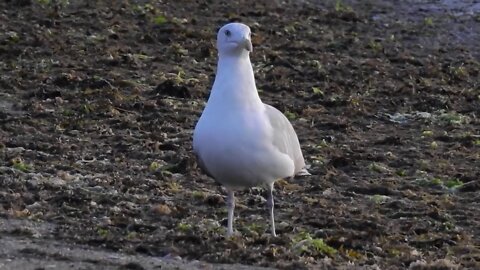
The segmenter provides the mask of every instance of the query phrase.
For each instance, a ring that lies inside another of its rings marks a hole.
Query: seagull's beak
[[[246,50],[250,52],[254,51],[253,50],[253,48],[251,40],[249,37],[245,37],[244,40],[244,45]]]

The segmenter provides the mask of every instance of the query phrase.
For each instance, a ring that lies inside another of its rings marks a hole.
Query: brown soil
[[[78,270],[111,267],[123,269],[153,268],[152,259],[183,261],[182,269],[195,268],[186,261],[245,265],[298,269],[306,268],[425,269],[480,268],[480,88],[479,81],[480,7],[472,1],[349,1],[112,1],[13,0],[0,2],[0,223],[15,225],[0,225],[0,267],[46,268],[63,269],[65,260]],[[223,190],[197,169],[191,149],[191,133],[208,96],[216,66],[215,33],[220,26],[234,19],[250,24],[254,34],[252,59],[262,100],[282,110],[290,118],[298,134],[313,176],[278,182],[275,193],[279,237],[270,237],[263,190],[253,189],[239,193],[235,225],[241,236],[225,240],[226,213]],[[58,257],[54,245],[108,255],[95,257],[66,254]],[[124,261],[111,262],[111,254],[122,257]],[[15,265],[10,262],[24,262],[24,266]]]

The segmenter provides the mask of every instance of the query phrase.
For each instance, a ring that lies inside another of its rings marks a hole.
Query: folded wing
[[[296,133],[287,117],[277,109],[267,104],[264,104],[266,109],[267,114],[274,131],[273,136],[273,143],[276,148],[281,152],[288,155],[294,162],[295,168],[295,174],[308,174],[308,172],[305,168],[305,163],[298,138]]]

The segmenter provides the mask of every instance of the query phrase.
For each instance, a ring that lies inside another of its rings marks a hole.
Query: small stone
[[[70,181],[74,179],[74,176],[73,176],[67,172],[61,170],[57,172],[57,176],[62,179],[66,181]]]
[[[26,206],[26,209],[31,212],[34,212],[42,208],[42,205],[38,202],[33,202],[35,203]]]
[[[46,179],[44,183],[54,188],[58,188],[62,187],[66,185],[66,181],[58,177],[54,177],[52,178]]]
[[[335,194],[335,190],[331,188],[328,188],[321,193],[325,196],[331,196]]]
[[[280,221],[280,222],[276,224],[278,225],[276,227],[277,231],[285,232],[289,229],[291,229],[291,228],[290,224],[284,221]]]
[[[152,207],[152,211],[157,214],[162,215],[169,215],[173,212],[172,211],[169,206],[168,206],[164,204],[157,204]]]
[[[218,194],[213,194],[208,196],[207,196],[205,200],[205,203],[211,206],[225,205],[225,202],[222,196]]]
[[[61,105],[62,103],[63,105],[64,101],[61,97],[56,96],[58,97],[55,97],[55,101],[56,103]]]

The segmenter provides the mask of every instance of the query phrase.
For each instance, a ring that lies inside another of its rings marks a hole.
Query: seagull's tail
[[[297,176],[310,176],[311,174],[307,169],[307,167],[305,167],[301,169],[296,175]]]

